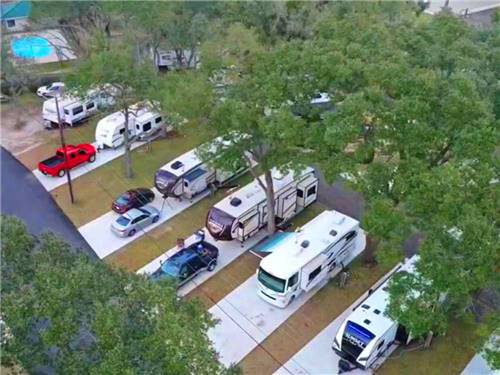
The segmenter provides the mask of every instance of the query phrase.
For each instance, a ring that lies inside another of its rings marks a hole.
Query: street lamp
[[[64,137],[63,128],[63,124],[61,120],[58,97],[57,93],[54,97],[56,106],[58,123],[60,138],[61,146],[63,150],[65,167],[65,171],[67,178],[69,189],[71,203],[74,204],[74,200],[70,171],[68,168],[67,152]]]

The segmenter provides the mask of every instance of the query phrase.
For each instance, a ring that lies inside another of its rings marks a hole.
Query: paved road
[[[32,234],[37,235],[43,232],[51,231],[57,234],[74,247],[78,248],[93,257],[97,259],[96,255],[80,234],[72,223],[60,209],[50,195],[37,180],[34,175],[7,151],[2,146],[0,155],[1,165],[1,204],[0,206],[2,214],[13,215],[23,220]]]

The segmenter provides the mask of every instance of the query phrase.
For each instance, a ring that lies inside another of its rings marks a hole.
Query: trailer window
[[[77,106],[79,107],[75,107],[73,110],[73,115],[75,115],[79,114],[83,112],[83,106]]]
[[[89,102],[91,103],[86,104],[86,109],[89,110],[94,108],[95,107],[95,103],[93,102]]]
[[[155,119],[155,123],[157,124],[161,122],[162,121],[162,117],[160,117],[162,116],[158,117]]]
[[[284,291],[285,284],[285,280],[276,277],[270,274],[261,268],[259,268],[258,279],[263,285],[272,290],[280,293]]]
[[[303,198],[304,193],[303,190],[299,189],[297,191],[297,197],[299,198]]]
[[[383,339],[378,345],[377,348],[377,350],[380,350],[381,349],[385,342]]]
[[[123,128],[119,130],[119,134],[121,135],[125,133],[125,128]]]
[[[308,197],[316,193],[316,185],[308,189],[307,193],[307,197]]]
[[[322,268],[321,264],[320,266],[315,269],[315,270],[310,273],[308,277],[308,281],[310,282],[321,272]]]
[[[151,122],[147,122],[149,123],[145,123],[143,126],[143,131],[149,131],[151,128]]]

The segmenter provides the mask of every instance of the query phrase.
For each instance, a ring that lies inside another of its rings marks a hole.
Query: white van
[[[360,229],[358,221],[337,211],[331,210],[320,214],[295,233],[288,236],[277,245],[272,253],[261,260],[257,273],[258,295],[267,302],[276,306],[283,308],[300,295],[324,284],[324,282],[338,273],[358,255],[364,250],[366,244],[365,233]]]
[[[165,123],[165,117],[161,114],[153,109],[151,105],[138,104],[131,107],[132,112],[129,113],[129,121],[128,126],[130,139],[138,140],[142,140],[152,135],[163,127]],[[120,111],[111,114],[100,120],[97,125],[95,135],[98,149],[111,148],[116,148],[124,144],[125,140],[124,134],[125,132],[125,115]]]

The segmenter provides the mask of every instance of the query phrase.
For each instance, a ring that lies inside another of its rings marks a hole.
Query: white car
[[[42,86],[38,88],[37,93],[38,97],[49,98],[54,97],[54,96],[62,94],[64,90],[65,84],[62,82],[53,82],[53,83],[46,86]]]

